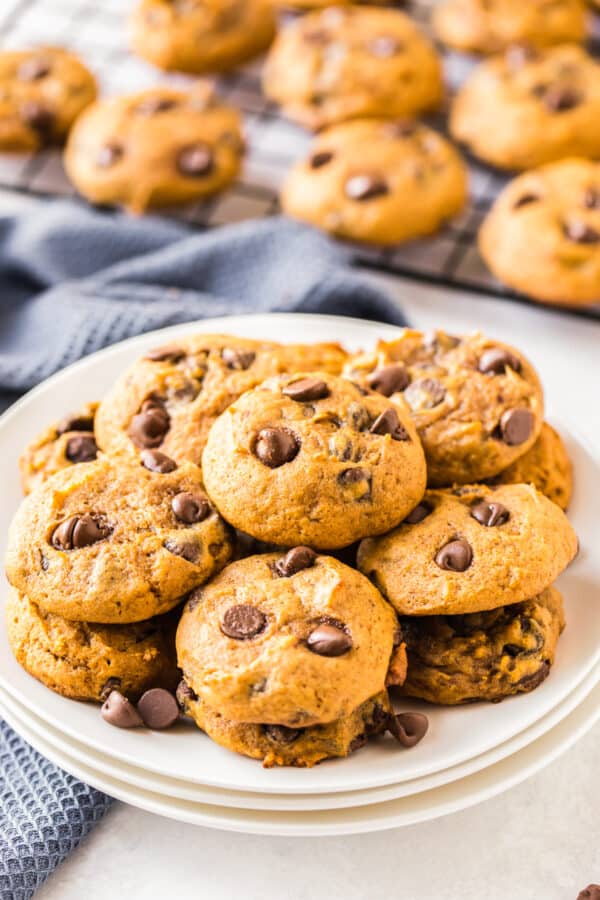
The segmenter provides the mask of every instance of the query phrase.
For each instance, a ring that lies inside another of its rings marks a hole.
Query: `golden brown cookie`
[[[482,224],[479,234],[479,248],[483,258],[494,275],[508,286],[537,301],[570,306],[584,306],[600,302],[600,164],[581,159],[567,159],[527,172],[511,181],[499,196]]]
[[[52,47],[40,47],[31,50],[17,51],[7,50],[0,52],[0,151],[34,152],[50,143],[63,142],[77,116],[96,98],[96,85],[94,77],[76,56],[60,48]]]
[[[541,492],[564,510],[568,508],[573,493],[573,465],[560,435],[545,421],[539,436],[534,445],[521,457],[491,480],[492,484],[502,484],[519,483],[532,484]]]
[[[483,53],[493,53],[504,49],[512,44],[525,43],[540,47],[569,42],[582,42],[586,39],[587,25],[584,0],[445,0],[434,9],[433,26],[438,38],[444,43],[458,50]]]
[[[177,631],[177,658],[187,684],[209,708],[234,721],[300,727],[328,723],[351,714],[363,703],[384,689],[394,643],[398,643],[397,620],[393,610],[364,576],[331,557],[314,554],[308,547],[296,547],[284,555],[275,553],[236,560],[206,586],[193,593],[186,606]]]
[[[358,565],[401,615],[452,615],[489,610],[519,602],[524,597],[534,597],[550,586],[576,555],[578,547],[577,536],[561,509],[530,485],[512,484],[493,488],[483,485],[464,486],[451,490],[428,491],[424,499],[397,529],[380,538],[369,538],[361,543],[358,554]]]
[[[191,460],[199,465],[210,427],[217,417],[243,393],[274,374],[317,369],[339,374],[347,356],[339,344],[285,345],[224,335],[195,334],[178,339],[175,343],[151,349],[119,378],[100,406],[96,421],[97,443],[108,453],[136,458],[144,448],[159,448],[177,461]]]
[[[267,96],[282,106],[285,114],[306,127],[317,130],[334,123],[353,118],[377,116],[389,118],[412,116],[437,108],[443,97],[441,65],[434,48],[408,16],[398,10],[347,6],[312,12],[283,28],[270,51],[264,71],[263,86]]]
[[[141,0],[132,16],[131,40],[134,52],[160,68],[198,74],[230,70],[263,52],[270,44],[275,34],[276,22],[272,4],[267,0]]]
[[[206,499],[199,468],[188,462],[178,466],[164,454],[149,450],[135,466],[101,456],[95,461],[74,466],[56,473],[23,501],[11,524],[6,561],[7,576],[11,584],[44,610],[77,621],[121,624],[141,621],[174,608],[181,597],[222,568],[231,556],[232,543],[228,527]]]
[[[19,461],[22,482],[24,493],[29,493],[58,471],[78,463],[91,461],[96,458],[98,450],[94,435],[94,419],[98,403],[88,403],[80,410],[66,416],[60,421],[46,428],[24,451]]]
[[[565,623],[561,594],[554,588],[548,588],[533,599],[490,611],[465,615],[429,616],[402,619],[402,629],[408,644],[409,672],[407,680],[401,690],[402,694],[422,699],[435,704],[452,705],[482,700],[496,702],[508,696],[531,691],[545,680],[553,663],[558,639]]]
[[[332,127],[321,133],[315,141],[308,159],[293,168],[282,190],[281,203],[285,212],[340,237],[382,244],[391,244],[423,236],[436,231],[465,205],[467,190],[466,170],[457,152],[444,138],[425,126],[415,123],[377,119],[361,119]]]
[[[110,98],[95,103],[78,120],[70,136],[65,152],[65,167],[76,188],[92,203],[123,205],[136,214],[151,208],[185,203],[215,194],[228,186],[238,174],[244,150],[239,114],[232,108],[218,102],[207,84],[198,84],[188,92],[165,87],[155,88],[131,95]]]
[[[15,590],[9,590],[6,608],[8,642],[19,664],[30,674],[55,692],[74,699],[100,702],[112,690],[117,690],[134,702],[147,689],[158,687],[174,690],[178,680],[175,649],[176,615],[170,614],[134,624],[122,625],[102,625],[74,622],[44,611]]]
[[[484,480],[504,469],[531,447],[539,434],[543,419],[543,394],[537,374],[523,354],[478,332],[458,338],[439,331],[429,335],[406,328],[398,339],[390,342],[379,341],[375,351],[351,357],[344,371],[348,377],[389,397],[392,402],[407,403],[425,450],[430,486],[440,486]]]
[[[384,533],[402,520],[423,496],[426,478],[425,461],[421,444],[407,409],[374,392],[366,391],[345,379],[319,372],[306,375],[285,375],[270,379],[243,395],[216,420],[208,436],[202,462],[206,488],[213,502],[231,524],[260,540],[291,546],[304,543],[318,548],[340,548],[368,535]]]
[[[504,54],[481,64],[459,91],[453,102],[450,119],[451,134],[457,140],[467,145],[472,154],[499,168],[522,170],[570,156],[600,157],[600,132],[594,125],[600,118],[600,65],[578,45],[563,45],[543,51],[514,47]]]

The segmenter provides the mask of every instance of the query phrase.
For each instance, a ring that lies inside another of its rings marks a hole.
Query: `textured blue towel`
[[[251,222],[200,234],[159,219],[137,220],[93,211],[73,203],[52,202],[18,217],[0,217],[0,397],[5,403],[69,363],[108,344],[159,327],[209,316],[272,311],[320,312],[375,319],[401,325],[406,323],[395,302],[351,270],[351,252],[307,227],[280,218]],[[34,751],[5,724],[0,721],[0,899],[26,900],[88,831],[108,807],[111,799],[70,777]]]

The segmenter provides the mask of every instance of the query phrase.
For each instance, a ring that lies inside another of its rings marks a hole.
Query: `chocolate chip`
[[[309,164],[312,169],[317,169],[322,167],[329,163],[334,158],[334,153],[330,151],[318,151],[313,153],[309,160]]]
[[[254,638],[264,630],[267,623],[267,619],[264,613],[250,604],[243,604],[234,606],[226,610],[221,623],[221,631],[227,636],[233,639],[240,640],[246,640]]]
[[[23,122],[37,132],[42,139],[48,140],[53,130],[55,119],[54,114],[46,107],[42,103],[32,100],[28,100],[21,104],[20,111],[20,115]]]
[[[31,82],[39,80],[47,76],[51,70],[51,66],[49,61],[38,57],[31,57],[22,62],[17,71],[17,77],[20,81]]]
[[[182,359],[185,355],[185,351],[181,347],[171,344],[173,345],[163,345],[152,349],[147,352],[144,357],[145,360],[159,362],[166,361],[175,363]]]
[[[118,162],[123,157],[124,153],[123,147],[115,142],[110,142],[100,148],[96,156],[96,165],[98,168],[105,169],[109,168]]]
[[[403,524],[418,524],[430,515],[434,508],[429,503],[422,501],[407,515],[403,521]]]
[[[198,696],[183,678],[179,683],[176,690],[176,700],[180,709],[182,712],[186,708],[188,701],[195,702],[198,698]]]
[[[478,367],[479,371],[484,374],[504,374],[507,368],[512,368],[516,373],[520,372],[522,367],[519,359],[508,350],[500,348],[492,348],[485,351],[480,357]]]
[[[144,724],[142,718],[133,704],[124,696],[118,690],[111,691],[101,707],[101,713],[102,717],[107,723],[120,728],[125,728],[140,727]]]
[[[109,677],[102,687],[100,692],[99,699],[103,702],[105,701],[113,690],[118,690],[121,685],[121,679],[117,677]]]
[[[171,507],[177,519],[186,524],[194,524],[202,521],[210,514],[210,505],[208,501],[205,497],[188,492],[180,492],[171,500]]]
[[[302,733],[302,729],[297,729],[282,725],[274,725],[268,724],[263,726],[263,731],[270,739],[278,743],[290,744],[297,740]]]
[[[171,110],[177,106],[177,101],[171,98],[152,95],[145,98],[138,104],[134,108],[134,112],[141,115],[151,116],[163,112]]]
[[[516,446],[521,444],[528,440],[533,432],[535,421],[533,413],[529,410],[524,408],[517,408],[505,411],[500,420],[500,433],[503,441],[510,446]]]
[[[285,556],[275,562],[274,568],[277,574],[281,577],[290,577],[303,570],[311,567],[316,563],[317,555],[310,547],[304,546],[298,546],[288,551]]]
[[[299,452],[300,445],[295,435],[285,429],[265,428],[258,433],[254,448],[254,453],[263,464],[271,468],[276,468],[292,461]]]
[[[224,348],[221,352],[221,356],[227,367],[233,370],[238,370],[243,371],[248,369],[252,364],[256,357],[255,351],[244,350],[237,348]]]
[[[419,713],[410,712],[410,713],[391,714],[388,719],[387,726],[390,732],[403,747],[410,748],[419,743],[428,731],[429,723],[426,715]]]
[[[380,35],[370,40],[367,45],[368,50],[376,57],[385,59],[390,58],[398,53],[402,48],[402,44],[394,37],[390,35]]]
[[[160,474],[166,474],[174,471],[177,467],[176,462],[164,453],[156,450],[143,450],[140,456],[142,464],[145,468],[152,472]]]
[[[76,435],[68,439],[65,450],[65,454],[68,460],[74,463],[88,462],[96,459],[98,451],[96,441],[92,435],[85,434],[83,435]]]
[[[108,537],[111,532],[110,527],[99,517],[94,517],[88,514],[80,516],[73,516],[65,520],[54,529],[51,538],[52,545],[58,550],[67,551],[78,549],[91,545]]]
[[[283,395],[299,402],[307,402],[327,398],[330,393],[328,386],[324,381],[313,378],[305,378],[287,385],[282,390]]]
[[[383,134],[392,138],[406,138],[411,137],[417,132],[417,124],[411,121],[399,120],[398,121],[386,123],[383,127]]]
[[[179,708],[176,699],[172,693],[162,688],[153,688],[145,692],[137,703],[137,710],[146,726],[155,730],[162,730],[174,724],[179,719]]]
[[[346,654],[352,649],[353,643],[351,638],[341,626],[325,623],[320,625],[309,634],[306,642],[309,650],[318,655],[326,657],[338,657]]]
[[[435,379],[429,378],[414,381],[405,389],[404,396],[412,409],[430,409],[440,404],[444,399],[446,394],[445,389],[441,383]]]
[[[395,393],[404,391],[410,382],[410,377],[405,367],[401,364],[393,364],[378,369],[367,377],[367,382],[370,388],[388,397]]]
[[[524,206],[534,203],[539,202],[540,198],[536,195],[532,193],[526,193],[517,199],[513,205],[513,209],[518,209]]]
[[[349,199],[362,202],[370,199],[388,194],[389,190],[388,186],[384,179],[378,176],[366,174],[360,174],[351,177],[346,181],[345,188],[345,194]]]
[[[196,177],[209,175],[214,170],[214,160],[212,150],[208,145],[201,143],[196,143],[183,149],[178,153],[177,160],[177,167],[180,173],[185,176]]]
[[[473,556],[470,545],[463,539],[456,539],[448,543],[439,550],[435,557],[436,564],[442,569],[454,572],[463,572],[467,570],[471,564]]]
[[[148,400],[144,403],[140,412],[132,418],[129,428],[128,434],[134,444],[140,448],[156,448],[163,442],[164,438],[170,427],[170,418],[165,408],[157,401]]]
[[[600,209],[600,189],[592,187],[589,187],[585,192],[583,200],[583,204],[585,208],[590,209]]]
[[[361,403],[351,402],[347,408],[347,421],[352,427],[359,431],[365,431],[369,429],[372,423],[371,417],[367,409]]]
[[[495,527],[506,523],[510,517],[510,512],[503,504],[496,502],[482,502],[474,506],[471,512],[471,516],[481,524],[487,527]]]
[[[180,541],[172,539],[167,539],[164,543],[164,547],[171,553],[182,558],[191,563],[193,563],[197,561],[199,554],[199,548],[197,543],[191,539],[187,541],[183,540]]]
[[[584,888],[578,895],[577,900],[600,900],[600,884],[591,884]]]
[[[600,233],[596,229],[584,222],[576,220],[564,224],[563,230],[566,237],[573,242],[583,244],[595,244],[600,242]]]
[[[56,429],[58,435],[73,431],[82,432],[92,432],[94,425],[94,419],[90,416],[71,415],[64,418],[58,425]]]
[[[409,436],[405,428],[400,422],[396,409],[390,407],[379,415],[373,423],[370,429],[370,433],[380,435],[390,435],[394,441],[406,441],[410,440]]]
[[[547,109],[551,112],[561,112],[568,111],[576,107],[582,102],[583,98],[580,92],[571,87],[555,85],[548,88],[543,95],[543,101]]]
[[[354,499],[361,501],[371,499],[371,475],[369,471],[360,467],[354,467],[343,470],[338,476],[337,480],[340,485],[347,488],[357,488],[363,485],[363,491],[359,494],[353,490],[356,495]]]
[[[522,690],[524,692],[532,691],[538,687],[548,676],[550,672],[550,664],[548,661],[544,661],[538,669],[537,671],[520,679],[517,684]]]

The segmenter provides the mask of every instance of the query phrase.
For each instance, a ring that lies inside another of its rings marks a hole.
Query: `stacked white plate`
[[[265,770],[253,761],[220,748],[194,727],[183,722],[167,732],[117,730],[104,723],[94,705],[74,702],[53,694],[19,668],[10,652],[3,623],[0,627],[0,711],[10,724],[39,751],[72,774],[118,798],[148,810],[194,824],[253,833],[299,835],[341,834],[391,828],[444,815],[486,799],[523,780],[571,746],[600,716],[600,553],[594,561],[592,551],[600,542],[600,476],[597,453],[566,423],[566,411],[554,406],[552,419],[564,436],[576,468],[577,488],[570,514],[581,540],[581,554],[558,584],[565,595],[568,626],[560,642],[553,674],[535,692],[502,702],[446,709],[406,701],[401,708],[420,709],[430,717],[429,734],[415,749],[403,750],[390,738],[381,739],[345,760],[331,761],[309,770],[287,768]],[[331,317],[271,315],[208,320],[148,334],[93,355],[40,385],[0,420],[0,457],[3,461],[0,518],[0,551],[3,555],[8,524],[21,498],[16,466],[22,449],[45,425],[106,391],[121,370],[147,349],[190,331],[227,332],[244,336],[297,341],[339,340],[352,349],[372,346],[379,337],[392,337],[397,331],[389,326]]]

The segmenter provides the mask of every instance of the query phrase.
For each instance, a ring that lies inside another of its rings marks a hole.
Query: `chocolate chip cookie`
[[[474,155],[499,168],[522,170],[571,156],[600,157],[600,135],[594,123],[600,119],[600,65],[581,48],[575,45],[564,45],[543,51],[514,46],[503,55],[481,64],[455,97],[451,110],[450,129],[454,138],[465,144]]]
[[[443,96],[441,66],[435,50],[408,16],[397,10],[349,7],[334,7],[310,13],[283,28],[270,51],[265,68],[263,83],[266,95],[282,106],[285,114],[306,127],[317,130],[334,123],[352,118],[378,116],[393,118],[415,115],[439,107]]]
[[[238,112],[218,102],[207,85],[198,84],[188,92],[165,87],[155,88],[136,94],[111,98],[95,103],[79,118],[69,138],[65,153],[65,166],[69,176],[81,194],[93,203],[122,205],[138,214],[150,208],[186,203],[217,193],[229,185],[238,174],[244,149]]]
[[[568,306],[584,306],[600,302],[600,164],[580,159],[569,159],[544,166],[517,177],[502,191],[482,225],[479,235],[479,248],[483,258],[494,275],[508,286],[537,301]]]
[[[100,405],[96,422],[97,442],[107,453],[137,458],[142,450],[158,448],[177,461],[189,460],[199,464],[210,428],[217,417],[243,393],[272,375],[282,372],[293,372],[316,368],[338,374],[348,356],[338,344],[286,345],[225,335],[195,334],[152,349],[122,375]]]
[[[450,490],[428,491],[423,500],[397,529],[380,538],[367,538],[358,549],[358,566],[402,615],[451,615],[496,609],[537,595],[550,586],[576,555],[578,547],[576,534],[561,509],[530,485],[481,486],[465,486]]]
[[[98,403],[89,403],[77,412],[69,414],[58,422],[48,427],[26,448],[19,461],[22,482],[24,493],[29,493],[58,471],[81,462],[88,462],[96,459],[98,450],[94,435],[94,418],[98,407]]]
[[[342,548],[367,535],[384,533],[401,521],[423,496],[426,478],[425,461],[419,438],[406,408],[345,379],[323,373],[276,376],[243,395],[218,418],[210,431],[202,462],[207,492],[221,513],[234,526],[260,540],[291,546],[302,543],[321,548]]]
[[[236,722],[282,725],[292,728],[328,723],[353,714],[360,705],[384,689],[394,643],[399,644],[396,614],[364,576],[331,557],[318,555],[307,547],[296,547],[284,554],[272,553],[235,561],[207,585],[191,594],[177,630],[177,661],[190,688],[211,709]]]
[[[175,652],[175,631],[178,617],[170,614],[134,624],[122,625],[103,625],[74,622],[44,611],[22,594],[12,590],[7,594],[6,615],[8,640],[17,661],[27,672],[57,693],[79,700],[102,701],[111,690],[118,690],[134,702],[149,688],[159,687],[175,689],[178,679]]]
[[[508,696],[533,690],[545,680],[553,663],[558,639],[565,623],[561,594],[554,588],[549,588],[530,600],[486,612],[463,615],[429,616],[402,619],[402,630],[407,642],[409,661],[408,678],[400,691],[405,695],[419,698],[435,704],[452,705],[480,700],[497,701]]]
[[[530,449],[510,466],[492,479],[490,483],[497,484],[522,483],[532,484],[541,492],[564,510],[568,508],[573,493],[573,466],[565,446],[560,436],[548,423],[544,422],[539,437]]]
[[[543,398],[541,385],[534,369],[521,352],[478,333],[455,337],[440,331],[430,334],[406,329],[397,340],[389,342],[379,341],[376,351],[351,357],[344,371],[347,377],[388,397],[392,403],[407,403],[426,453],[429,485],[436,486],[475,482],[491,477],[504,469],[533,445],[541,429],[543,418]]]
[[[446,0],[434,9],[433,26],[438,38],[444,43],[459,50],[483,53],[493,53],[504,49],[512,44],[526,43],[540,47],[569,42],[584,42],[587,30],[585,3],[580,0],[481,0]]]
[[[382,244],[391,244],[423,236],[436,231],[465,205],[467,190],[466,170],[457,152],[444,138],[425,126],[410,122],[375,119],[361,119],[335,126],[321,133],[315,142],[307,160],[296,165],[284,185],[281,200],[284,211],[340,237]]]
[[[5,566],[10,584],[44,610],[75,621],[124,624],[141,621],[174,608],[182,596],[200,584],[225,565],[233,552],[229,529],[206,498],[199,468],[190,463],[178,465],[160,451],[146,450],[138,464],[130,466],[104,457],[57,472],[24,500],[12,521]]]
[[[79,114],[95,99],[97,90],[94,77],[76,56],[62,49],[54,47],[41,47],[29,50],[0,52],[0,151],[34,152],[49,144],[62,142]]]
[[[263,52],[270,44],[275,33],[276,21],[272,4],[266,0],[180,0],[141,0],[134,12],[131,25],[132,49],[139,55],[160,68],[197,74],[230,70]]]

